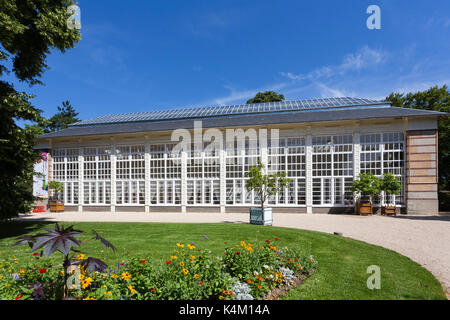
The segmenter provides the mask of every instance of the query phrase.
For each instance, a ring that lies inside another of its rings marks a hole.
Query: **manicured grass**
[[[317,232],[277,227],[269,227],[241,224],[186,224],[164,223],[78,223],[62,223],[66,226],[73,224],[78,229],[89,232],[93,228],[119,249],[114,253],[96,241],[91,241],[82,247],[87,254],[105,260],[110,266],[132,257],[148,258],[161,263],[169,257],[177,242],[186,243],[195,242],[197,247],[212,250],[214,254],[221,255],[226,246],[237,244],[242,240],[253,243],[262,243],[268,239],[272,241],[278,236],[277,247],[287,246],[301,250],[304,254],[313,255],[318,262],[318,271],[300,286],[291,289],[285,299],[446,299],[441,285],[430,272],[408,258],[387,249],[343,237]],[[45,227],[53,228],[53,223],[37,222],[13,222],[0,225],[0,262],[5,257],[15,255],[21,263],[33,262],[33,257],[28,246],[9,247],[17,236],[39,233]],[[366,283],[370,274],[366,273],[369,265],[378,265],[381,270],[381,289],[368,290]],[[60,254],[55,254],[48,262],[54,264],[61,263]],[[202,235],[206,235],[210,240],[205,239]]]

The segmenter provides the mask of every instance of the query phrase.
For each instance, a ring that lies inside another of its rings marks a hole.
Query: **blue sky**
[[[375,1],[354,0],[338,1],[235,1],[231,0],[127,1],[79,0],[82,40],[72,49],[63,54],[55,51],[49,55],[47,62],[51,69],[46,72],[42,80],[46,85],[29,87],[15,82],[16,88],[36,95],[33,104],[44,111],[43,116],[51,117],[63,100],[70,100],[82,120],[106,114],[135,112],[198,106],[227,105],[244,103],[259,91],[273,90],[284,94],[287,100],[310,98],[347,96],[382,99],[391,92],[406,92],[424,90],[434,85],[448,84],[450,79],[450,0],[418,1],[403,0]],[[381,8],[381,30],[368,30],[366,8],[373,3]]]

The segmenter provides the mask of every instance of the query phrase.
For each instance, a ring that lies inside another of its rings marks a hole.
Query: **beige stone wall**
[[[407,213],[412,214],[434,215],[438,213],[438,168],[437,164],[438,140],[438,131],[433,129],[431,130],[411,130],[406,132],[406,197]]]

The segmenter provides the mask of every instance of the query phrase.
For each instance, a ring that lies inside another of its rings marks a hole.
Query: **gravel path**
[[[399,216],[395,217],[373,216],[336,215],[316,214],[280,214],[274,215],[274,225],[279,226],[319,231],[328,233],[341,232],[345,236],[377,245],[393,250],[412,259],[426,268],[440,281],[449,296],[450,292],[450,216]],[[73,221],[136,222],[185,222],[189,223],[206,222],[222,222],[249,223],[249,214],[190,213],[151,213],[131,212],[127,213],[95,212],[65,212],[63,213],[45,213],[21,215],[19,219],[24,220]]]

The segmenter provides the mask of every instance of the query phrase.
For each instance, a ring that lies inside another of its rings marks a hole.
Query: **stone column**
[[[181,153],[181,210],[182,214],[187,212],[187,153],[184,149]]]
[[[83,181],[83,174],[84,158],[83,153],[84,155],[84,149],[83,147],[79,147],[78,160],[78,193],[79,191],[78,200],[78,212],[82,212],[83,208],[84,198],[83,186],[84,188]]]
[[[220,173],[220,213],[225,213],[226,211],[226,157],[225,142],[222,142],[219,153]]]
[[[116,150],[116,144],[114,138],[111,138],[111,212],[115,212],[116,206],[116,158],[117,157]]]
[[[313,198],[313,194],[312,171],[312,136],[311,132],[310,127],[308,127],[306,133],[306,189],[306,209],[308,214],[314,213],[312,212]]]
[[[438,213],[438,144],[438,131],[434,129],[426,130],[410,130],[406,132],[406,178],[405,189],[407,213],[412,214],[434,215]]]
[[[360,138],[359,125],[354,129],[353,136],[353,181],[357,180],[360,173],[360,150],[361,152]],[[355,193],[354,194],[354,212],[356,213],[357,209],[356,204],[357,200],[358,200]]]
[[[145,153],[144,157],[145,165],[145,196],[144,194],[145,200],[145,211],[146,213],[150,212],[150,146],[147,142],[149,137],[145,136],[146,143],[145,144]]]

